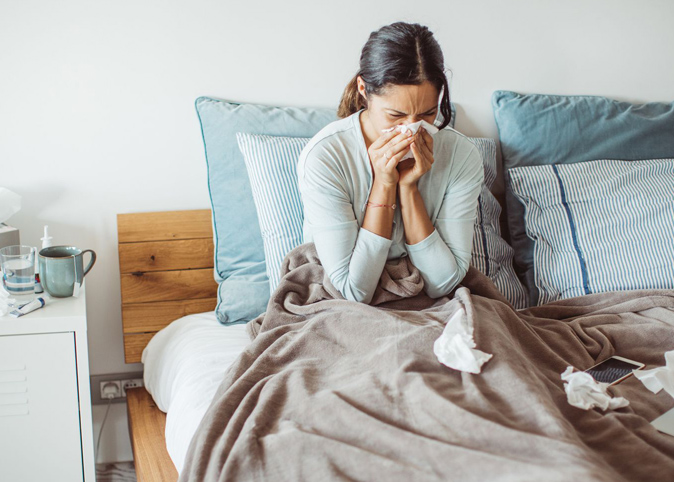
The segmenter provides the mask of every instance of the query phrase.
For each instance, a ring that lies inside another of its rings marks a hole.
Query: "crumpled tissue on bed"
[[[674,397],[674,350],[665,353],[665,366],[655,368],[648,370],[634,370],[633,372],[634,376],[640,380],[651,392],[658,393],[664,388],[667,393],[673,397]]]
[[[450,318],[447,322],[442,334],[434,343],[434,352],[440,363],[456,370],[463,371],[475,374],[479,374],[481,370],[481,366],[494,355],[477,350],[473,335],[474,329],[471,321],[466,314],[465,308],[461,306]]]
[[[410,130],[414,135],[422,125],[428,133],[432,135],[436,134],[439,130],[436,126],[424,120],[421,120],[414,123],[408,124],[400,124],[391,128],[382,130],[382,132],[389,132],[395,129],[397,129],[404,133]],[[410,147],[409,151],[399,162],[410,158],[414,159],[414,155]]]
[[[602,408],[602,410],[622,408],[629,405],[629,401],[622,397],[617,397],[613,398],[607,391],[609,383],[598,382],[588,373],[581,371],[574,372],[573,366],[568,366],[565,371],[561,374],[561,378],[565,381],[564,388],[567,395],[567,400],[570,405],[586,410],[596,407]]]

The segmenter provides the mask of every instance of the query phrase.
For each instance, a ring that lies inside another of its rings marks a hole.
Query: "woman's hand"
[[[397,186],[399,179],[399,174],[396,167],[401,158],[406,155],[409,150],[409,146],[414,137],[405,133],[394,130],[393,131],[384,133],[372,143],[368,149],[368,153],[374,170],[374,176],[378,183],[388,186]]]
[[[427,172],[431,170],[431,167],[434,161],[433,152],[433,137],[422,127],[421,127],[413,138],[414,142],[411,143],[411,148],[415,159],[407,159],[400,164],[396,166],[399,173],[399,179],[398,183],[401,188],[407,188],[415,186],[420,178]]]

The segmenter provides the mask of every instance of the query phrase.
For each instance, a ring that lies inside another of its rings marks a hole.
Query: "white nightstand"
[[[77,298],[54,298],[52,303],[43,308],[18,318],[6,316],[0,318],[0,479],[6,481],[95,482],[95,468],[88,354],[85,290],[84,285]]]

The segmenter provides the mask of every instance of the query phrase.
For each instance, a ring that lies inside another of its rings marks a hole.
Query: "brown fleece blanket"
[[[649,422],[673,406],[674,399],[664,391],[653,395],[633,376],[610,389],[613,395],[628,398],[630,406],[613,411],[581,410],[568,404],[560,375],[569,364],[582,370],[614,354],[646,363],[646,368],[664,365],[663,352],[674,349],[674,290],[654,290],[593,294],[516,312],[486,276],[471,268],[460,286],[448,296],[432,300],[425,294],[418,270],[405,257],[386,265],[371,305],[345,300],[331,284],[318,259],[313,242],[296,247],[284,260],[282,280],[264,313],[247,325],[254,340],[227,372],[191,442],[179,480],[185,482],[252,480],[288,481],[327,480],[603,481],[674,480],[674,438],[656,431]],[[460,372],[439,364],[432,347],[447,321],[462,305],[474,323],[477,348],[493,355],[477,375]]]

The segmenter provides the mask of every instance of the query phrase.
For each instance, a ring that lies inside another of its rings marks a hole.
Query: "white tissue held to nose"
[[[428,133],[433,135],[440,131],[437,127],[426,121],[422,120],[417,122],[409,124],[400,124],[391,128],[382,130],[382,132],[390,132],[395,129],[397,129],[404,133],[408,131],[412,132],[414,135],[423,126]],[[401,162],[407,159],[414,159],[414,155],[412,149],[408,147],[408,152],[398,162]]]
[[[400,124],[391,128],[382,130],[382,132],[389,132],[396,129],[404,133],[410,130],[414,135],[422,125],[428,133],[432,135],[438,132],[439,130],[437,127],[424,120],[421,120],[414,123],[408,124]]]
[[[481,366],[494,355],[477,350],[473,335],[474,329],[472,323],[466,314],[465,308],[461,306],[450,318],[447,322],[442,334],[434,343],[433,350],[440,363],[456,370],[463,371],[475,374],[479,374],[481,370]]]
[[[617,397],[613,398],[607,391],[609,384],[596,381],[589,373],[578,371],[574,372],[573,366],[568,366],[561,376],[564,381],[564,388],[567,395],[567,400],[572,406],[586,410],[596,407],[598,407],[602,410],[622,408],[629,405],[629,401],[622,397]]]

